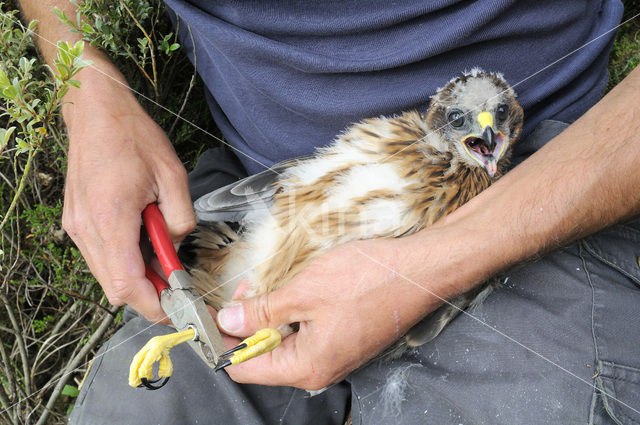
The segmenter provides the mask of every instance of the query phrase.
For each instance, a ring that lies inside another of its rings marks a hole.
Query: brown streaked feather
[[[220,240],[212,236],[196,239],[201,257],[199,269],[208,271],[211,276],[207,283],[198,283],[200,291],[213,289],[236,258],[235,251],[247,256],[246,265],[251,271],[252,295],[273,291],[285,285],[312,261],[333,247],[356,239],[398,237],[418,232],[451,213],[488,187],[508,169],[508,157],[499,160],[497,174],[493,179],[473,161],[451,148],[451,144],[461,143],[461,138],[446,139],[442,129],[446,127],[446,104],[454,99],[456,85],[453,81],[442,89],[425,115],[412,110],[396,116],[366,119],[349,127],[331,146],[321,149],[312,157],[291,161],[278,169],[283,172],[281,176],[265,175],[253,180],[262,184],[272,177],[267,190],[260,190],[258,194],[268,194],[268,199],[259,199],[269,204],[269,219],[234,239],[225,233]],[[393,190],[383,184],[379,187],[365,186],[366,192],[350,186],[351,173],[363,168],[375,169],[378,165],[382,171],[391,169],[402,183]],[[446,304],[431,316],[431,324],[425,325],[432,332],[421,335],[424,327],[410,331],[407,337],[409,342],[433,338],[457,313]],[[508,149],[521,133],[522,111],[514,97],[513,111],[506,134],[515,135],[509,142]],[[390,209],[394,215],[393,225],[387,226],[383,219],[373,220],[363,213],[391,203],[399,209]],[[463,307],[477,292],[455,298],[454,305]],[[268,230],[268,245],[262,246],[258,237]],[[309,179],[301,174],[306,165],[311,170]],[[206,298],[219,306],[221,297]],[[496,87],[510,89],[502,79]],[[466,84],[473,77],[465,76],[458,80]],[[207,205],[216,205],[214,197],[207,199]],[[220,227],[213,230],[226,232],[229,228]],[[209,249],[220,251],[214,254],[203,252]],[[348,198],[348,202],[340,203],[336,199]]]

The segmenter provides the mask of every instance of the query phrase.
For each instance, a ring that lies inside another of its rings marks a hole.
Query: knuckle
[[[124,305],[128,299],[132,296],[134,289],[127,281],[116,279],[111,282],[111,287],[109,291],[105,291],[105,294],[110,303],[116,306]]]
[[[194,216],[190,216],[183,221],[178,223],[171,224],[171,228],[172,233],[182,236],[186,235],[192,231],[196,226],[196,221]]]
[[[64,213],[63,212],[62,221],[62,226],[65,231],[73,238],[77,233],[76,231],[75,224],[68,214]]]
[[[62,226],[71,239],[77,242],[83,239],[83,230],[87,228],[85,221],[78,218],[74,216],[68,215],[63,214],[62,221]]]
[[[64,208],[62,216],[62,225],[65,231],[71,235],[77,233],[77,220],[75,216],[70,212],[69,208]]]
[[[175,160],[168,164],[167,165],[164,170],[166,172],[167,176],[178,181],[182,180],[187,181],[187,173],[185,168],[179,160]]]
[[[106,296],[109,303],[114,306],[123,306],[125,303],[120,299],[113,295],[112,293],[105,291],[105,296]]]
[[[259,326],[269,326],[270,323],[273,316],[272,311],[272,304],[270,300],[270,294],[265,294],[255,298],[255,302],[251,303],[251,314]]]

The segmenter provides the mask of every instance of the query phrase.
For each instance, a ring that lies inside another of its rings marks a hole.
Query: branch
[[[0,299],[4,304],[9,316],[10,321],[13,327],[15,339],[18,346],[21,358],[23,365],[23,371],[25,383],[25,390],[28,394],[31,390],[31,385],[29,369],[29,365],[26,347],[17,321],[8,301],[4,294],[0,293]]]
[[[125,9],[136,25],[141,31],[147,40],[149,44],[149,49],[152,66],[153,79],[151,82],[154,89],[155,99],[158,102],[159,98],[157,83],[157,75],[154,50],[154,45],[152,39],[123,0],[119,0],[120,3]]]
[[[17,189],[10,205],[3,219],[0,223],[0,231],[3,229],[9,218],[13,212],[21,195],[25,188],[26,181],[34,158],[37,151],[36,149],[31,149],[29,153],[26,164]]]
[[[79,366],[81,362],[97,343],[101,341],[104,334],[109,328],[114,319],[116,313],[119,307],[115,307],[111,310],[111,314],[106,315],[99,327],[87,342],[79,353],[68,364],[65,369],[65,373],[57,383],[46,405],[42,415],[37,422],[36,425],[44,425],[50,412],[53,407],[63,388],[66,383],[71,376],[72,372]]]
[[[170,139],[178,122],[181,118],[182,113],[185,108],[190,95],[191,91],[195,84],[195,80],[197,75],[197,57],[196,53],[195,44],[191,30],[190,26],[187,26],[188,31],[190,36],[193,47],[193,52],[194,62],[193,60],[194,71],[189,82],[189,86],[181,106],[171,127],[168,133],[168,138]]]

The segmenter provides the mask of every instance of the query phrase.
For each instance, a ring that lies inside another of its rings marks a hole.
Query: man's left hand
[[[437,304],[437,300],[421,287],[399,273],[407,268],[409,258],[398,255],[405,250],[398,246],[401,240],[384,239],[353,242],[333,249],[315,260],[284,287],[274,292],[245,300],[238,304],[221,310],[217,317],[221,330],[237,337],[246,337],[263,328],[299,322],[299,331],[284,339],[274,351],[226,369],[235,382],[271,385],[286,385],[312,390],[317,390],[342,379],[359,366],[383,350],[404,334],[412,325]],[[226,338],[229,348],[240,343],[236,338]]]

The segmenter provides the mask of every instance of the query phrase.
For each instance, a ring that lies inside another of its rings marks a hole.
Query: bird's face
[[[519,138],[523,121],[523,112],[514,92],[501,75],[477,70],[457,78],[444,87],[433,97],[427,118],[428,127],[441,134],[448,149],[469,167],[483,167],[492,178],[497,172],[500,160],[504,158],[513,144]]]

